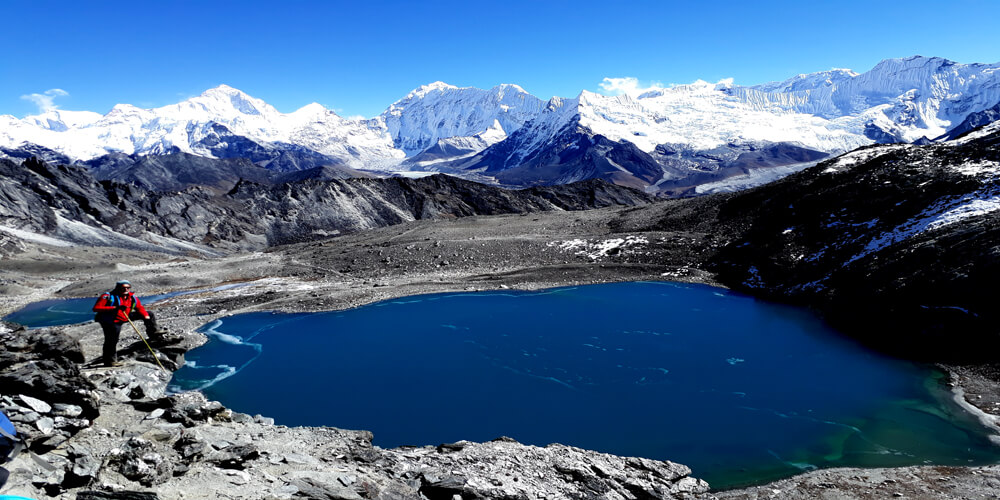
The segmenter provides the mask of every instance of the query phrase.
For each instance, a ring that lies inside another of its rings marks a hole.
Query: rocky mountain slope
[[[583,209],[623,204],[630,205],[650,203],[651,197],[637,191],[596,181],[524,191],[510,191],[441,175],[418,179],[340,178],[323,169],[286,183],[287,176],[265,177],[270,172],[244,160],[214,160],[186,155],[141,158],[133,165],[128,158],[122,160],[122,170],[136,177],[132,185],[97,179],[86,166],[50,165],[33,158],[20,163],[0,159],[0,222],[7,233],[59,245],[81,244],[182,253],[195,252],[212,254],[260,249],[276,244],[308,240],[414,220],[491,214]],[[192,177],[209,186],[188,187],[192,181],[184,177]]]
[[[760,296],[794,302],[821,310],[835,326],[885,350],[905,356],[936,360],[990,361],[1000,344],[999,318],[992,303],[1000,253],[1000,122],[948,142],[923,146],[895,145],[863,148],[784,179],[734,196],[719,206],[718,224],[740,234],[709,265],[727,285]]]
[[[105,114],[56,110],[23,119],[0,115],[0,147],[11,151],[43,147],[80,162],[112,153],[154,155],[181,152],[214,158],[246,158],[269,169],[288,171],[331,165],[378,171],[428,170],[445,172],[520,187],[598,178],[659,193],[689,193],[709,171],[714,182],[737,175],[774,171],[785,175],[793,164],[802,168],[824,154],[838,154],[869,144],[925,141],[946,135],[955,128],[981,125],[996,115],[988,111],[1000,103],[1000,64],[960,64],[943,59],[917,56],[883,61],[866,73],[838,70],[798,76],[785,81],[744,88],[727,81],[655,88],[639,95],[608,96],[584,91],[574,98],[554,97],[546,103],[515,85],[500,85],[490,89],[461,88],[438,82],[417,88],[377,117],[344,119],[315,102],[291,113],[281,113],[263,101],[224,84],[178,104],[148,110],[122,104]],[[748,149],[798,150],[795,155],[776,155],[750,169],[734,170],[719,166],[712,151],[735,157]],[[683,162],[657,152],[690,150]],[[776,175],[751,175],[742,185]]]

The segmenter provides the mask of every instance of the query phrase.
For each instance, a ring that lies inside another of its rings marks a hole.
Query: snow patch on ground
[[[427,172],[423,171],[401,171],[394,173],[399,176],[407,178],[416,179],[426,177],[437,174],[440,172],[431,171]],[[442,161],[447,161],[445,160],[439,160]]]
[[[270,291],[284,293],[314,290],[318,287],[314,284],[292,281],[286,278],[273,277],[264,278],[248,282],[232,284],[213,288],[203,291],[212,293],[214,297],[229,298],[258,295]],[[170,301],[189,302],[197,302],[205,300],[197,293],[169,298]]]
[[[54,246],[63,247],[71,247],[75,244],[63,240],[24,230],[4,226],[0,226],[0,230],[23,240]]]
[[[621,253],[633,247],[649,244],[648,238],[641,236],[626,236],[628,237],[602,240],[593,242],[581,239],[568,240],[559,242],[549,242],[548,247],[556,247],[562,251],[567,252],[572,252],[576,255],[586,256],[592,260],[597,260],[603,257],[614,254]]]
[[[898,150],[914,147],[909,144],[898,144],[896,145],[889,145],[853,151],[845,154],[837,158],[823,170],[823,173],[836,173],[848,170],[859,163],[864,163],[873,159]]]
[[[708,194],[738,191],[769,183],[813,166],[818,162],[809,162],[776,167],[752,169],[747,173],[730,177],[720,181],[702,184],[695,187],[695,192],[699,194]]]
[[[974,163],[970,163],[954,166],[953,169],[962,175],[973,176],[983,176],[994,177],[1000,175],[1000,163],[988,161],[981,161]]]
[[[857,260],[899,242],[913,237],[924,232],[936,229],[959,222],[968,218],[986,214],[1000,210],[1000,187],[993,185],[989,185],[977,191],[960,197],[946,198],[935,203],[909,221],[897,227],[891,231],[883,234],[869,242],[862,251],[847,261],[844,266],[848,265]]]

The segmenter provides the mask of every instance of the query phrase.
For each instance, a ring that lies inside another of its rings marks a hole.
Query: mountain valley
[[[583,93],[573,99],[539,100],[514,84],[483,91],[435,83],[415,90],[374,119],[345,119],[315,103],[287,115],[226,85],[176,105],[150,110],[120,104],[107,114],[55,111],[41,117],[0,117],[0,308],[4,314],[41,299],[94,296],[125,275],[143,294],[194,291],[156,304],[157,314],[170,333],[157,348],[171,370],[184,362],[184,353],[208,340],[199,327],[237,312],[337,310],[415,294],[552,287],[620,281],[664,280],[722,286],[757,298],[809,308],[850,338],[886,355],[937,364],[969,414],[994,431],[1000,424],[999,323],[992,299],[1000,258],[1000,65],[958,64],[936,57],[886,60],[867,73],[835,70],[752,87],[700,82],[626,97]],[[492,442],[380,449],[367,431],[276,426],[265,416],[242,415],[194,393],[167,394],[167,380],[138,341],[126,347],[124,367],[98,368],[102,333],[91,323],[29,330],[0,323],[0,406],[24,431],[42,466],[24,454],[12,465],[12,493],[83,498],[178,498],[203,495],[261,498],[691,498],[988,498],[1000,482],[1000,466],[817,470],[772,484],[724,492],[712,491],[683,465],[608,455],[564,446],[530,447],[499,436]]]

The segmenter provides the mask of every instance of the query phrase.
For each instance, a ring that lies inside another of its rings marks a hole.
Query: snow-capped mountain
[[[517,85],[503,84],[486,91],[474,88],[459,88],[439,81],[416,89],[389,107],[381,116],[395,145],[411,156],[432,146],[441,138],[474,136],[494,127],[497,122],[502,132],[510,133],[536,117],[545,104],[542,100],[529,94]]]
[[[66,112],[52,112],[19,120],[7,116],[0,118],[0,145],[14,147],[25,142],[45,146],[79,160],[87,160],[110,153],[141,154],[161,154],[178,151],[212,157],[217,157],[204,145],[205,139],[217,133],[219,124],[233,134],[266,145],[285,143],[307,148],[317,153],[358,165],[390,159],[400,160],[405,156],[396,149],[380,120],[351,120],[342,118],[315,102],[287,115],[267,104],[225,84],[180,103],[153,109],[143,109],[127,104],[116,105],[108,114],[68,115],[74,120],[65,120]]]
[[[872,143],[924,141],[942,136],[973,115],[975,124],[994,115],[986,111],[1000,103],[1000,64],[959,64],[943,59],[918,56],[886,60],[864,73],[838,69],[793,77],[784,81],[746,87],[728,81],[695,83],[651,90],[640,95],[610,96],[584,91],[574,98],[554,97],[545,103],[516,85],[502,84],[491,89],[461,88],[438,82],[417,88],[372,119],[346,119],[314,102],[292,113],[281,113],[265,102],[224,84],[178,104],[147,110],[122,103],[105,115],[57,110],[21,119],[0,115],[0,148],[44,147],[81,162],[110,153],[147,155],[183,152],[218,158],[236,157],[253,150],[260,165],[291,170],[326,164],[381,171],[434,170],[466,175],[485,175],[516,185],[551,184],[593,175],[655,191],[684,177],[725,170],[717,155],[734,157],[764,150],[779,151],[763,161],[766,167],[789,167],[795,158],[814,158],[822,154],[838,154]]]
[[[677,191],[677,179],[700,177],[705,170],[765,180],[775,176],[761,175],[760,168],[801,168],[823,157],[815,153],[839,154],[875,142],[911,142],[940,136],[970,115],[983,112],[1000,101],[1000,65],[958,64],[939,58],[915,57],[883,61],[869,72],[860,74],[847,70],[833,70],[753,87],[739,87],[726,80],[715,84],[701,82],[650,91],[637,96],[605,96],[584,91],[576,99],[553,99],[537,118],[486,151],[457,165],[461,169],[491,172],[496,178],[512,177],[498,172],[514,168],[521,182],[544,183],[564,178],[568,168],[580,173],[581,162],[594,164],[598,150],[587,155],[571,154],[579,161],[567,165],[567,148],[581,148],[581,141],[566,141],[568,131],[596,138],[634,145],[662,166],[662,177],[646,188],[658,192]],[[763,150],[782,151],[751,166],[740,160],[735,170],[716,160],[719,154],[736,157],[744,153]],[[648,160],[641,154],[634,155],[640,162],[628,166],[607,157],[601,160],[631,174]],[[684,167],[677,162],[679,150],[696,163]],[[718,175],[704,182],[720,182]]]

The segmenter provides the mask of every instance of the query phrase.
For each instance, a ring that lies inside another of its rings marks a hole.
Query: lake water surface
[[[188,364],[175,374],[171,390],[199,389],[237,411],[268,415],[283,425],[324,425],[373,431],[375,445],[384,446],[439,444],[463,439],[483,441],[506,435],[536,446],[556,442],[622,455],[672,460],[691,466],[695,475],[720,488],[767,481],[819,466],[896,466],[928,463],[962,465],[998,462],[1000,451],[989,439],[989,431],[957,406],[939,383],[940,374],[924,366],[883,357],[844,339],[808,313],[705,286],[643,282],[563,288],[534,292],[493,292],[426,295],[387,301],[345,311],[308,314],[250,313],[225,318],[205,327],[211,342],[188,353]]]

